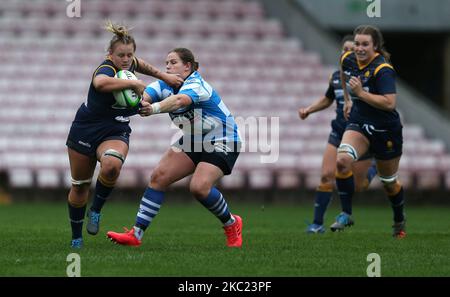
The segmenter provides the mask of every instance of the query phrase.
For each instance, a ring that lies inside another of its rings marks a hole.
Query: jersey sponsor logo
[[[382,133],[387,131],[388,130],[381,129],[377,129],[372,125],[367,124],[363,124],[362,128],[370,135],[373,135],[373,131],[374,132]]]
[[[116,121],[124,123],[130,122],[130,121],[129,117],[120,116],[116,116],[115,119]]]
[[[79,139],[78,144],[79,144],[86,147],[91,148],[91,144],[84,142],[80,140]]]

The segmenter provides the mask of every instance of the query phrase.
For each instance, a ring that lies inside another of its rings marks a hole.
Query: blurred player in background
[[[152,103],[150,107],[142,107],[141,115],[146,116],[151,114],[168,113],[175,124],[183,130],[183,136],[168,149],[153,172],[148,187],[143,195],[137,215],[134,227],[124,233],[108,232],[107,236],[117,243],[125,245],[139,246],[145,231],[159,211],[164,199],[167,188],[173,183],[187,176],[193,174],[190,184],[190,191],[198,201],[220,220],[223,226],[229,247],[242,247],[242,220],[239,216],[231,214],[226,201],[222,194],[215,186],[220,178],[231,173],[233,167],[239,154],[241,142],[236,124],[232,115],[218,94],[202,77],[197,70],[199,65],[191,51],[185,48],[176,48],[169,52],[166,61],[166,69],[168,73],[180,75],[185,81],[181,88],[177,89],[160,80],[149,85],[145,90],[144,99]]]
[[[324,215],[331,199],[335,181],[337,154],[337,148],[339,147],[347,122],[343,113],[344,99],[339,69],[331,75],[328,88],[324,96],[314,102],[308,107],[298,109],[299,117],[303,120],[307,118],[310,114],[320,111],[328,107],[336,100],[336,117],[331,123],[332,130],[329,136],[328,141],[323,157],[322,165],[321,182],[316,191],[314,207],[314,219],[312,224],[308,225],[306,233],[324,233],[325,229],[323,225],[324,221]],[[355,178],[356,191],[366,190],[376,173],[376,166],[371,162],[369,154],[361,157],[358,161],[352,164],[352,168]],[[347,226],[351,226],[354,222],[351,218],[352,212],[352,197],[346,194],[341,187],[340,178],[336,181],[342,208],[342,213],[336,218],[336,222],[331,225],[331,231],[342,230]],[[346,35],[342,41],[342,53],[353,50],[354,44],[352,35]]]
[[[338,150],[337,165],[337,178],[341,180],[344,190],[350,198],[354,189],[354,179],[351,165],[361,156],[368,152],[372,154],[376,160],[379,177],[390,200],[394,215],[393,236],[399,238],[405,237],[405,217],[403,209],[404,201],[404,195],[403,188],[399,181],[397,172],[402,151],[402,126],[399,115],[396,110],[396,95],[395,72],[389,60],[390,56],[384,48],[383,36],[378,28],[368,25],[361,25],[354,30],[354,38],[355,44],[354,51],[348,51],[341,56],[341,65],[353,102],[348,123]],[[350,100],[346,93],[344,112],[348,111]]]
[[[98,176],[92,205],[88,212],[87,232],[93,235],[97,234],[99,229],[100,213],[103,205],[113,189],[128,152],[129,138],[131,131],[128,117],[138,113],[138,109],[120,109],[113,107],[115,100],[112,92],[124,89],[132,89],[142,95],[146,85],[142,80],[126,80],[114,78],[115,74],[120,70],[135,71],[162,79],[172,85],[180,85],[183,81],[179,77],[162,72],[141,59],[135,57],[136,44],[134,39],[128,32],[127,28],[108,22],[105,29],[114,34],[109,45],[107,58],[96,69],[93,75],[89,90],[87,101],[80,106],[73,122],[67,139],[68,153],[71,170],[72,184],[68,197],[68,204],[72,233],[71,247],[79,248],[83,245],[82,234],[82,229],[91,182],[97,162],[100,162],[101,168]]]

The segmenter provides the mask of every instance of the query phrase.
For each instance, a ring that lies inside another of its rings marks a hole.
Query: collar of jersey
[[[368,66],[374,59],[380,55],[379,53],[376,53],[374,56],[368,63],[364,64],[360,64],[358,60],[357,61],[357,65],[358,63],[359,70],[361,70]]]

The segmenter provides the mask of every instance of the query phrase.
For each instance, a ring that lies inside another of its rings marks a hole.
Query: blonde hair
[[[132,29],[130,27],[130,29],[123,25],[119,25],[114,23],[107,19],[104,29],[114,34],[114,35],[109,44],[107,51],[112,52],[116,43],[120,42],[124,44],[133,44],[134,51],[136,51],[136,43],[134,37],[128,32]]]

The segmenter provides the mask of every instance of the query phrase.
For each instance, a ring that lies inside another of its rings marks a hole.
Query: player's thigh
[[[208,188],[208,189],[215,185],[219,179],[223,177],[224,175],[223,171],[215,165],[205,162],[200,162],[197,166],[191,180],[191,186],[197,187]]]
[[[360,184],[367,178],[367,174],[368,170],[372,165],[372,159],[367,159],[363,160],[357,161],[352,164],[352,169],[353,175],[355,179],[355,183]]]
[[[398,157],[393,159],[387,160],[376,160],[378,173],[380,177],[388,177],[393,175],[397,173],[399,167],[400,157]]]
[[[328,143],[326,147],[323,155],[322,168],[322,177],[328,177],[333,179],[335,174],[336,169],[337,153],[337,149],[335,146]]]
[[[77,180],[85,180],[89,179],[93,176],[97,161],[95,157],[91,157],[80,153],[68,147],[68,153],[71,173],[72,179]]]
[[[368,139],[361,133],[357,131],[353,130],[346,130],[343,135],[342,142],[341,140],[341,145],[346,144],[351,146],[355,149],[358,156],[361,156],[368,151],[369,147],[370,144]]]
[[[128,153],[129,147],[127,143],[121,140],[115,139],[111,139],[113,140],[107,140],[101,143],[98,147],[96,152],[97,154],[97,159],[100,160],[106,151],[111,149],[116,151],[123,156],[124,160],[125,159]],[[118,161],[120,161],[119,158]]]
[[[160,181],[167,185],[167,186],[193,173],[196,167],[193,161],[189,158],[187,154],[175,148],[170,147],[165,153],[155,169],[152,174],[151,183]]]

